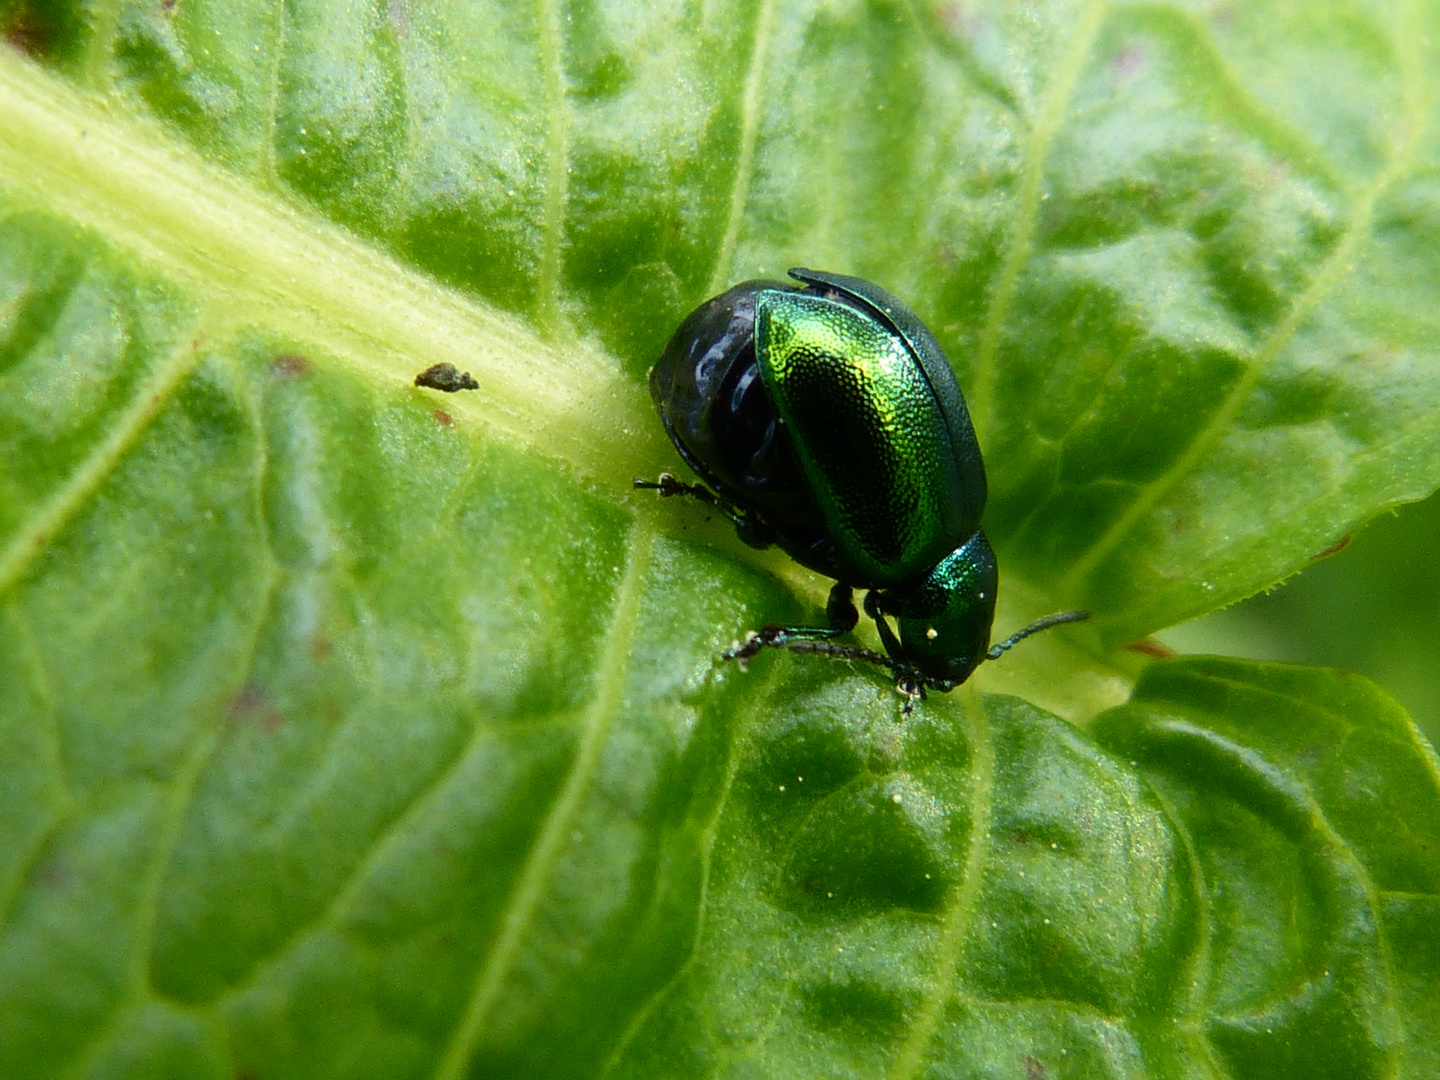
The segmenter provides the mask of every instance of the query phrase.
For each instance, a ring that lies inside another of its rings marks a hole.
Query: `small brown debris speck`
[[[435,389],[449,394],[463,390],[479,390],[479,385],[468,372],[461,372],[451,363],[438,363],[426,369],[415,377],[414,386]]]
[[[447,411],[436,409],[433,414],[438,423],[443,427],[449,427],[453,426],[453,418]]]

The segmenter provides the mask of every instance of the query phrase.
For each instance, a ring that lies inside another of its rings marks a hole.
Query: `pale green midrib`
[[[566,95],[563,50],[564,40],[558,0],[538,0],[541,52],[548,116],[546,140],[547,174],[541,261],[538,286],[542,322],[553,337],[564,329],[559,297],[565,220],[568,202],[569,144],[569,109]]]
[[[1090,0],[1079,15],[1075,29],[1048,85],[1040,113],[1025,145],[1021,183],[1007,236],[1005,256],[990,296],[976,354],[974,387],[968,401],[978,431],[993,431],[995,386],[998,378],[996,367],[1000,339],[1018,286],[1019,277],[1030,256],[1040,208],[1045,162],[1051,145],[1107,9],[1106,0]]]
[[[323,355],[378,383],[408,387],[417,371],[444,360],[474,374],[481,391],[433,398],[461,425],[481,426],[488,435],[560,460],[579,475],[610,481],[643,470],[664,451],[642,392],[607,357],[578,343],[548,344],[522,321],[439,285],[342,229],[232,176],[172,141],[153,126],[65,83],[8,50],[0,50],[0,185],[23,194],[36,206],[68,217],[113,245],[130,251],[164,275],[193,289],[213,320],[224,317],[235,331],[257,328],[317,346]]]
[[[181,336],[181,344],[160,361],[129,402],[115,418],[107,435],[90,451],[68,478],[22,521],[0,551],[0,598],[7,594],[105,479],[198,363],[203,353],[197,342],[198,326]]]
[[[1158,503],[1208,458],[1238,417],[1271,364],[1313,312],[1352,271],[1355,249],[1367,238],[1376,200],[1408,168],[1422,128],[1421,101],[1418,87],[1419,31],[1407,34],[1401,54],[1405,104],[1397,148],[1375,179],[1362,190],[1344,235],[1284,317],[1261,343],[1243,374],[1210,419],[1169,469],[1144,487],[1124,511],[1073,564],[1061,581],[1058,592],[1062,595],[1075,596],[1081,584]],[[1414,26],[1416,5],[1410,4],[1407,22]]]
[[[960,690],[973,748],[970,833],[961,881],[947,907],[935,963],[934,983],[919,1009],[889,1074],[890,1080],[909,1080],[921,1074],[926,1050],[937,1031],[946,1005],[953,999],[958,979],[957,973],[966,936],[973,920],[988,861],[992,804],[994,796],[995,753],[992,734],[981,695],[971,686]]]
[[[542,824],[498,923],[496,938],[474,981],[464,1011],[435,1073],[436,1080],[460,1080],[465,1074],[492,1010],[525,943],[525,939],[573,827],[574,820],[597,769],[610,727],[623,701],[634,627],[650,560],[651,532],[638,521],[631,529],[625,570],[609,620],[609,631],[597,673],[597,691],[588,709],[573,764],[555,801]]]
[[[734,255],[749,195],[749,186],[754,165],[754,155],[758,132],[761,97],[773,23],[775,0],[761,0],[756,9],[750,61],[742,91],[740,139],[725,228],[717,254],[708,289],[711,295],[721,292],[729,283]]]

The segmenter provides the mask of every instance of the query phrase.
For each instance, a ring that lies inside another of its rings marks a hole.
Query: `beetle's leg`
[[[727,513],[736,510],[732,505],[701,484],[687,484],[669,472],[662,472],[657,481],[649,481],[639,477],[632,478],[633,488],[658,491],[661,497],[665,498],[681,495],[687,495]]]
[[[871,663],[895,671],[897,666],[889,657],[865,648],[827,640],[804,637],[785,637],[791,628],[767,627],[760,631],[752,633],[744,644],[722,655],[727,659],[748,659],[766,646],[786,648],[795,653],[830,656],[834,658]],[[774,638],[767,637],[767,631],[779,631]],[[807,628],[797,628],[803,634]]]
[[[888,655],[897,661],[901,658],[903,650],[901,644],[889,624],[883,606],[883,598],[878,590],[871,590],[865,595],[864,606],[866,615],[874,621],[882,643]]]
[[[852,586],[838,581],[830,591],[827,601],[826,612],[830,627],[837,635],[849,632],[858,624],[859,614],[854,604]]]
[[[670,473],[663,471],[657,481],[650,481],[637,477],[632,480],[633,487],[639,489],[656,490],[663,499],[679,495],[689,496],[721,513],[734,525],[741,540],[751,547],[763,549],[772,545],[774,531],[768,522],[752,511],[745,510],[699,483],[687,484]]]
[[[908,718],[913,712],[915,701],[926,699],[926,681],[917,672],[901,670],[897,672],[896,688],[905,698],[901,711],[903,717]]]
[[[926,688],[930,687],[947,691],[953,687],[953,683],[928,677],[915,668],[904,663],[902,645],[889,624],[884,607],[884,596],[879,590],[871,590],[866,594],[864,605],[866,614],[875,622],[877,632],[888,654],[889,666],[895,676],[897,690],[906,698],[902,708],[902,715],[908,717],[912,714],[915,702],[926,698]]]
[[[722,654],[722,658],[745,662],[767,647],[789,648],[797,652],[821,652],[842,656],[837,650],[846,649],[858,655],[844,654],[852,659],[878,658],[878,662],[888,663],[888,659],[855,647],[841,646],[822,648],[812,646],[823,644],[852,630],[857,625],[859,616],[854,604],[852,586],[838,581],[829,592],[826,609],[829,626],[816,627],[769,625],[758,631],[751,631],[745,641]]]

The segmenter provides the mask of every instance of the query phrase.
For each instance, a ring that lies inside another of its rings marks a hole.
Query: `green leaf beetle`
[[[963,397],[939,343],[908,307],[890,293],[863,279],[798,268],[789,273],[800,285],[764,280],[745,281],[701,305],[682,322],[649,374],[649,387],[666,432],[701,483],[689,485],[666,473],[656,482],[635,479],[635,487],[698,498],[726,515],[751,546],[777,544],[798,563],[837,581],[829,595],[826,627],[768,625],[723,655],[742,663],[769,646],[874,663],[890,669],[910,709],[927,688],[947,692],[965,681],[979,665],[1041,629],[1089,617],[1085,611],[1049,615],[994,646],[989,645],[998,585],[997,562],[980,525],[987,492],[983,460]],[[864,610],[874,621],[886,654],[834,641],[858,625],[853,590],[865,589]]]

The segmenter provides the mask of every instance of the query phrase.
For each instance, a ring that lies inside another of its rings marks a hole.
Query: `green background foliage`
[[[1153,663],[1123,645],[1273,586],[1378,514],[1440,488],[1440,3],[754,2],[691,4],[188,0],[0,0],[0,678],[0,1077],[839,1076],[1430,1078],[1440,1072],[1440,762],[1405,713],[1371,682],[1336,671],[1196,657]],[[683,313],[728,283],[795,264],[863,275],[906,297],[948,350],[971,405],[992,484],[986,524],[1002,566],[1001,633],[1057,607],[1088,606],[1095,620],[1039,638],[903,722],[884,673],[784,654],[727,669],[715,655],[748,626],[815,618],[826,584],[738,541],[701,509],[638,496],[628,479],[676,466],[645,395],[643,373]],[[1336,660],[1375,663],[1368,624],[1322,604],[1303,619],[1337,626]],[[1404,543],[1402,630],[1435,626],[1434,579],[1412,569]],[[443,360],[474,373],[480,391],[452,399],[410,386],[415,372]]]

